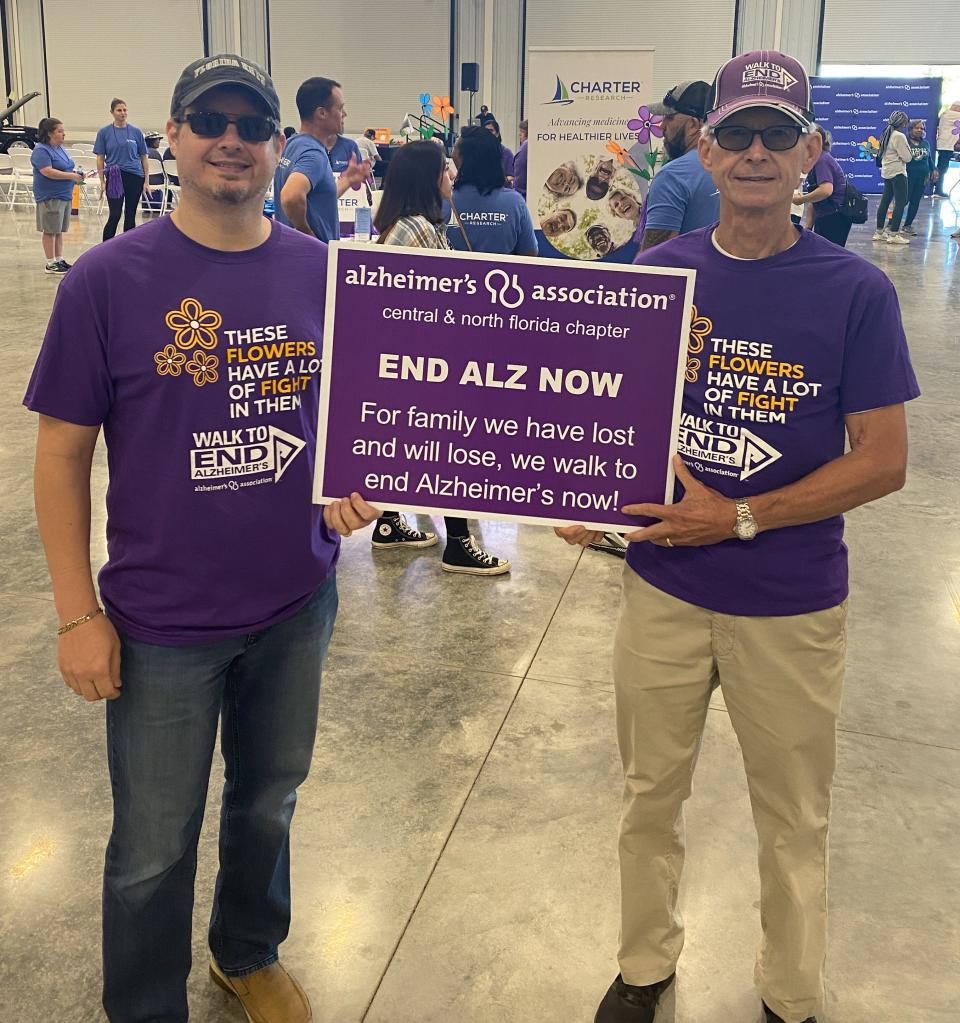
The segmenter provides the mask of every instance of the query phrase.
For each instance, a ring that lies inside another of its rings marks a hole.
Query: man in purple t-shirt
[[[219,720],[225,764],[220,863],[209,933],[212,978],[240,999],[249,1018],[274,1023],[301,1023],[311,1018],[308,998],[277,958],[290,918],[289,832],[298,786],[308,773],[315,738],[321,667],[336,616],[338,537],[377,519],[377,512],[355,495],[319,511],[311,503],[327,247],[262,216],[262,202],[282,148],[278,95],[265,71],[243,58],[223,53],[190,64],[175,88],[167,131],[181,177],[181,203],[174,213],[82,256],[59,291],[24,403],[40,415],[35,479],[38,519],[60,620],[58,662],[66,685],[89,701],[107,699],[107,741],[114,810],[103,885],[103,1005],[113,1023],[159,1020],[186,1023],[196,851]],[[100,608],[90,573],[90,465],[101,427],[108,451],[107,562],[99,575]]]
[[[673,980],[684,937],[677,896],[684,855],[682,807],[689,794],[712,689],[719,684],[742,750],[758,835],[763,941],[755,972],[767,1023],[814,1023],[822,1002],[826,935],[826,842],[844,664],[847,570],[842,513],[902,487],[906,473],[907,435],[903,403],[918,395],[893,287],[884,274],[861,258],[791,224],[788,213],[795,184],[820,156],[806,71],[794,58],[766,50],[733,58],[718,72],[699,154],[721,194],[720,223],[665,243],[636,262],[696,269],[695,308],[691,323],[676,470],[684,494],[675,505],[628,505],[623,511],[660,521],[631,533],[614,661],[619,743],[626,777],[621,834],[621,971],[597,1009],[596,1023],[652,1023],[658,999]],[[569,543],[595,543],[598,535],[578,525],[557,530]],[[830,295],[811,317],[798,295]]]

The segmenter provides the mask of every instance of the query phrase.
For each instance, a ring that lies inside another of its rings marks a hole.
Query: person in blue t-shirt
[[[906,165],[908,181],[908,203],[902,233],[914,235],[916,231],[912,227],[926,186],[932,177],[936,180],[936,162],[931,150],[930,143],[925,137],[925,122],[921,119],[910,120],[908,135],[908,141],[914,159]]]
[[[96,156],[102,195],[105,190],[109,209],[109,216],[103,230],[102,241],[114,238],[122,213],[125,232],[135,227],[136,212],[142,193],[149,189],[149,168],[146,142],[142,131],[129,123],[127,106],[124,100],[115,97],[111,102],[112,123],[98,130],[93,151]]]
[[[42,233],[42,244],[45,257],[45,274],[62,275],[72,266],[62,258],[63,234],[69,229],[73,186],[83,180],[83,174],[76,172],[75,165],[64,149],[65,129],[62,122],[55,118],[43,118],[38,125],[38,143],[30,154],[33,171],[33,190],[36,203],[37,230]]]
[[[697,149],[711,87],[704,81],[688,81],[678,85],[667,93],[662,103],[650,109],[663,116],[664,146],[669,160],[655,175],[650,185],[642,220],[641,251],[645,251],[672,238],[714,223],[719,219],[719,194],[713,180],[701,164]]]
[[[361,184],[371,175],[370,162],[360,160],[356,144],[340,137],[346,117],[345,103],[340,83],[327,78],[315,77],[304,81],[297,92],[296,103],[301,119],[300,133],[288,140],[273,178],[277,220],[326,242],[340,238],[338,199],[348,188]],[[345,159],[339,178],[334,177],[333,159]],[[349,143],[353,148],[338,146],[340,142]]]
[[[454,150],[453,158],[458,171],[454,185],[453,203],[457,211],[460,226],[453,225],[448,228],[448,238],[451,248],[481,252],[533,256],[538,252],[532,218],[520,193],[506,187],[499,146],[495,137],[482,126],[469,126],[464,128]]]

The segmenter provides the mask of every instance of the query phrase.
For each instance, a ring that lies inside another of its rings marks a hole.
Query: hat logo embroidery
[[[799,81],[780,65],[763,61],[747,65],[743,72],[742,83],[743,88],[759,85],[773,86],[787,91],[793,86]]]

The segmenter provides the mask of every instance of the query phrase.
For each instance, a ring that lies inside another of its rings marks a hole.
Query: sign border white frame
[[[391,246],[388,251],[397,254],[407,254],[428,259],[435,258],[555,267],[562,270],[591,269],[615,273],[648,273],[676,278],[684,281],[683,310],[675,380],[675,393],[670,436],[667,453],[667,473],[663,504],[672,504],[676,478],[672,460],[678,449],[679,430],[696,274],[695,269],[612,263],[586,264],[566,259],[537,258],[401,246]],[[336,241],[329,244],[318,420],[313,495],[313,504],[325,505],[349,495],[333,496],[325,493],[323,452],[327,437],[332,376],[329,370],[332,364],[334,341],[335,301],[339,251],[344,250],[369,251],[370,242]],[[579,518],[566,519],[506,513],[484,513],[483,518],[552,527],[568,524],[582,524],[590,529],[623,532],[626,527],[622,522],[583,521]],[[398,510],[422,514],[477,518],[477,511],[444,506],[403,503],[391,499],[391,505]]]

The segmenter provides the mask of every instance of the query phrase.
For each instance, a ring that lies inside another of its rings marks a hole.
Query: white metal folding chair
[[[141,196],[141,208],[144,213],[151,214],[156,213],[163,214],[163,203],[166,195],[167,181],[167,176],[162,158],[159,154],[148,153],[149,188]],[[153,208],[153,201],[150,197],[153,191],[164,190],[159,211]]]
[[[99,182],[97,176],[97,160],[95,156],[87,155],[73,157],[77,171],[85,175],[85,182],[80,191],[82,205],[87,208],[95,209],[99,216],[102,206],[102,201],[98,196]]]
[[[4,197],[4,201],[7,201],[14,184],[14,174],[12,157],[3,152],[0,156],[0,190]]]
[[[164,197],[161,209],[161,215],[165,214],[176,208],[179,203],[180,188],[177,164],[176,159],[168,159],[163,161],[166,183],[164,190]]]
[[[11,146],[8,152],[12,169],[12,184],[10,191],[8,209],[12,210],[14,205],[34,205],[32,188],[33,176],[33,169],[31,161],[31,150],[27,147]],[[17,198],[22,192],[26,197],[22,199]]]

